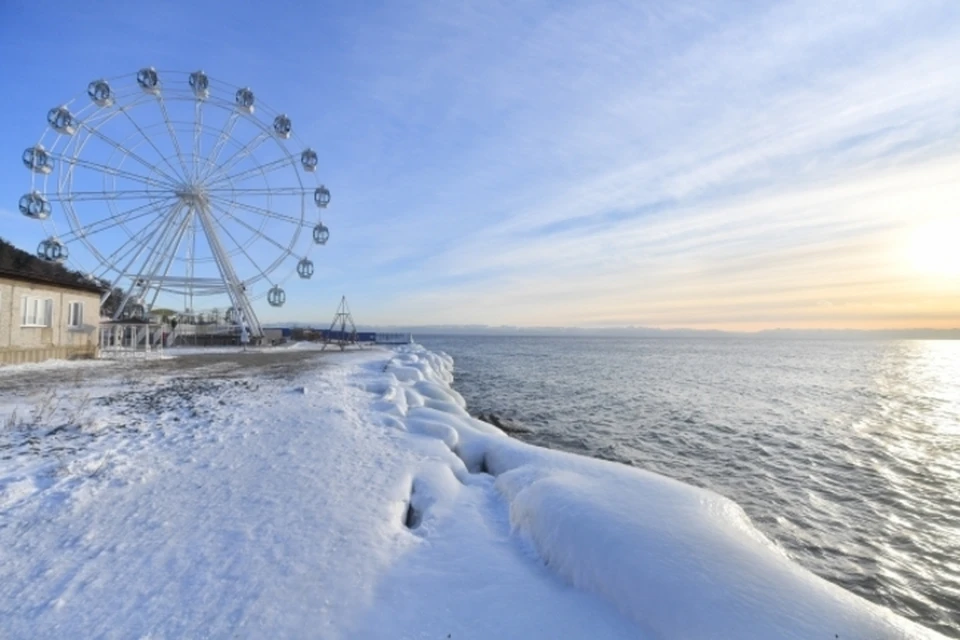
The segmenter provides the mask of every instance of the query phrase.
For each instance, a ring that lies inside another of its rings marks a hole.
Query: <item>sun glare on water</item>
[[[908,251],[910,262],[915,269],[930,276],[953,277],[960,277],[960,216],[936,220],[923,224],[915,229],[910,240]]]

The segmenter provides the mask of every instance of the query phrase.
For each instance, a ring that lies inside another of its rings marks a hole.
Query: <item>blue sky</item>
[[[944,238],[960,228],[960,73],[960,5],[952,1],[908,2],[576,2],[318,3],[270,2],[269,8],[204,2],[134,3],[43,3],[7,0],[0,8],[0,81],[5,98],[0,131],[0,234],[29,249],[45,236],[38,224],[15,213],[17,200],[31,185],[19,154],[41,137],[48,108],[83,93],[89,80],[133,73],[142,66],[188,71],[201,68],[218,80],[253,87],[268,104],[291,115],[300,138],[320,152],[320,174],[334,196],[324,220],[331,228],[332,242],[312,254],[318,271],[310,282],[287,281],[288,304],[278,311],[258,302],[263,320],[326,320],[346,293],[358,321],[368,324],[506,324],[552,326],[643,326],[751,329],[770,327],[943,327],[960,325],[960,268]]]

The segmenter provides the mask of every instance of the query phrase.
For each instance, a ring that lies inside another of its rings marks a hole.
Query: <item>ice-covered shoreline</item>
[[[176,401],[161,403],[137,430],[94,441],[81,459],[53,472],[6,461],[0,470],[0,626],[10,637],[99,636],[379,637],[666,638],[929,638],[941,637],[828,583],[792,562],[754,528],[737,505],[713,493],[632,468],[524,444],[468,414],[462,397],[452,388],[453,360],[413,345],[395,350],[328,355],[295,378],[210,386],[178,414]],[[100,430],[113,416],[95,415]]]
[[[717,494],[634,468],[524,444],[469,416],[462,398],[448,386],[452,382],[453,360],[441,354],[411,351],[399,354],[389,368],[406,394],[419,391],[423,399],[386,392],[399,414],[407,416],[407,424],[431,424],[431,435],[442,438],[472,473],[489,473],[496,477],[495,486],[509,504],[511,528],[532,544],[540,558],[561,577],[578,587],[604,596],[652,638],[690,638],[941,637],[818,577],[796,564],[754,527],[739,505]]]

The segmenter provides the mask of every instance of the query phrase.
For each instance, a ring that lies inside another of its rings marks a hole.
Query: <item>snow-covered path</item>
[[[801,570],[754,530],[738,506],[718,496],[650,473],[524,445],[468,415],[458,394],[449,387],[452,361],[415,346],[399,352],[371,351],[299,359],[298,372],[255,369],[171,367],[123,384],[115,369],[93,367],[41,425],[19,419],[0,437],[0,638],[314,637],[319,638],[903,638],[938,637]],[[12,407],[0,377],[0,413]]]
[[[505,508],[494,496],[490,480],[471,489],[471,496],[434,536],[414,535],[403,524],[412,471],[424,458],[424,452],[396,442],[406,434],[380,424],[365,388],[387,360],[383,352],[325,356],[326,365],[292,380],[263,380],[254,392],[245,386],[215,386],[217,413],[210,419],[158,418],[151,433],[132,433],[93,454],[93,460],[63,472],[28,498],[0,512],[0,636],[15,638],[62,637],[439,637],[490,637],[489,630],[500,627],[505,637],[531,636],[564,637],[564,628],[609,637],[632,637],[633,626],[598,599],[567,586],[511,543]],[[517,602],[529,599],[528,614],[517,616]]]

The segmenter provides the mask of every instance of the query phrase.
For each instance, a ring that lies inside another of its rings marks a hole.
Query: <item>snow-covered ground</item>
[[[416,346],[391,351],[303,354],[294,368],[238,357],[213,365],[196,356],[132,372],[120,364],[77,366],[51,379],[49,370],[0,370],[0,565],[0,637],[485,638],[902,638],[939,637],[800,569],[752,527],[740,507],[718,495],[642,471],[523,444],[467,414],[462,398],[450,388],[453,362]]]

